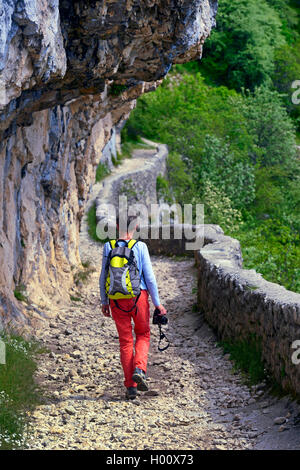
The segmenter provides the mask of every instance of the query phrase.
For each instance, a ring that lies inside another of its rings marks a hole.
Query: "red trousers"
[[[147,290],[141,290],[141,294],[137,303],[137,309],[135,308],[130,312],[126,313],[118,308],[113,300],[110,300],[110,305],[112,317],[116,323],[116,327],[118,331],[120,347],[120,357],[125,379],[124,383],[125,387],[130,387],[138,385],[132,379],[133,372],[136,367],[141,368],[146,374],[147,366],[148,354],[150,343],[150,311],[148,299],[149,295]],[[135,299],[122,299],[117,301],[119,306],[124,310],[128,310],[134,306]],[[134,322],[134,330],[136,338],[135,345],[133,335],[131,318]]]

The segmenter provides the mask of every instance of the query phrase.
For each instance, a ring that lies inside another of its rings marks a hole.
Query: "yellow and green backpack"
[[[136,302],[140,294],[140,282],[141,280],[133,249],[134,245],[139,241],[132,239],[128,241],[124,240],[110,240],[111,249],[109,253],[106,265],[106,293],[109,299],[117,300],[124,299],[136,298]],[[119,246],[119,241],[125,242],[125,246]]]

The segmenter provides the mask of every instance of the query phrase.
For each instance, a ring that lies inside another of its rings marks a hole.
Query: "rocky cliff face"
[[[200,57],[203,43],[214,23],[216,0],[104,0],[100,1],[42,0],[3,0],[0,5],[0,287],[0,317],[2,322],[25,323],[42,314],[42,309],[53,296],[60,296],[72,281],[72,266],[80,263],[78,251],[78,232],[85,202],[103,149],[111,137],[113,126],[127,117],[139,95],[156,87],[173,64]],[[27,305],[17,301],[13,292],[21,289],[22,285],[33,303]]]

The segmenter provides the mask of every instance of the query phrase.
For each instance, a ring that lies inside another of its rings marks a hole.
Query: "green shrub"
[[[286,91],[290,78],[298,71],[298,51],[293,58],[293,51],[300,39],[298,33],[289,37],[288,29],[295,19],[288,18],[289,7],[281,0],[264,0],[262,4],[244,0],[224,1],[221,7],[217,34],[211,41],[215,48],[210,49],[211,64],[201,64],[177,65],[158,89],[139,98],[136,107],[122,132],[136,139],[141,136],[168,144],[167,182],[158,181],[158,189],[176,203],[204,203],[205,221],[221,225],[227,233],[241,240],[245,265],[262,273],[266,279],[283,285],[289,289],[299,291],[299,268],[297,262],[299,256],[300,208],[300,164],[296,152],[296,127],[286,109],[286,97],[273,89],[272,78],[279,91]],[[245,86],[252,90],[239,93],[223,85],[229,83],[239,89]],[[231,58],[221,51],[227,49],[235,52]],[[289,51],[285,57],[286,41],[289,41]],[[287,232],[289,240],[288,244],[282,244]],[[205,70],[205,80],[198,70]],[[291,69],[285,70],[285,60]],[[263,46],[257,53],[254,48]],[[260,29],[257,37],[253,34]]]
[[[109,239],[107,238],[104,240],[100,239],[97,235],[97,226],[96,211],[96,207],[95,203],[94,203],[87,212],[86,217],[88,228],[88,233],[91,239],[97,242],[101,243],[105,243]]]
[[[223,347],[225,354],[230,354],[230,359],[234,361],[234,365],[233,370],[235,371],[240,370],[244,375],[246,381],[250,386],[261,382],[266,378],[266,374],[264,364],[262,360],[262,355],[261,340],[252,335],[246,340],[242,340],[238,341],[234,340],[230,341],[222,341],[218,344]]]
[[[241,242],[244,263],[244,267],[248,269],[253,269],[262,274],[265,279],[271,282],[279,283],[288,289],[300,293],[300,270],[299,266],[300,252],[300,241],[299,232],[292,228],[291,225],[285,224],[278,219],[267,219],[256,223],[257,225],[253,227],[249,224],[245,223],[237,232],[230,233]]]
[[[165,178],[160,175],[158,175],[156,182],[156,187],[157,197],[158,201],[162,200],[167,203],[171,203],[172,201],[170,194],[169,182]]]
[[[128,178],[123,180],[121,185],[119,189],[119,195],[126,195],[129,201],[137,200],[137,194],[136,189],[134,183],[131,178]]]
[[[231,151],[229,142],[220,139],[214,136],[206,135],[205,138],[203,151],[201,157],[194,167],[200,193],[205,196],[207,185],[204,181],[209,180],[209,186],[213,185],[224,199],[226,197],[231,201],[230,205],[238,209],[246,208],[253,202],[255,195],[254,166],[246,161],[237,159],[236,155]]]
[[[37,358],[38,354],[44,353],[45,349],[41,347],[39,343],[34,340],[26,340],[19,335],[15,334],[10,334],[2,332],[0,338],[5,343],[6,349],[6,364],[0,364],[0,450],[24,448],[30,432],[29,421],[30,412],[32,412],[37,404],[41,403],[44,393],[42,389],[36,382],[34,377],[37,367]]]
[[[77,296],[70,295],[70,300],[76,302],[78,302],[82,300],[81,297],[77,297]]]
[[[205,44],[202,66],[218,85],[222,84],[240,91],[243,87],[252,90],[263,83],[271,83],[270,77],[274,69],[274,60],[275,48],[285,43],[285,39],[282,30],[282,21],[277,11],[264,0],[223,0],[219,5],[217,16],[217,26]]]
[[[17,300],[24,302],[28,302],[28,297],[23,293],[26,291],[26,287],[22,284],[17,286],[16,287],[14,291],[14,295]]]
[[[182,159],[179,153],[175,152],[170,152],[167,159],[167,177],[169,182],[169,186],[170,196],[174,201],[182,205],[185,203],[190,203],[192,199],[195,192],[195,187],[193,179],[192,174],[189,174],[189,169]]]
[[[100,162],[96,170],[96,182],[99,182],[104,178],[110,173],[110,171],[107,165]]]
[[[300,111],[299,106],[292,103],[292,95],[295,91],[291,86],[294,81],[300,79],[300,39],[295,44],[291,45],[286,44],[277,49],[275,53],[275,65],[272,77],[275,88],[282,94],[285,106],[290,114],[297,119],[300,117]]]
[[[109,94],[113,96],[118,96],[122,94],[128,87],[127,85],[117,84],[113,83],[110,87],[109,90]]]
[[[278,93],[265,87],[261,87],[256,89],[253,94],[248,94],[245,99],[241,104],[241,109],[247,121],[248,134],[252,136],[254,145],[251,149],[251,156],[253,163],[263,166],[269,166],[281,164],[285,164],[295,158],[296,152],[296,136],[295,127],[286,110]]]
[[[96,231],[97,226],[96,211],[96,206],[97,205],[93,204],[88,211],[86,217],[87,218],[88,232],[89,236],[95,241],[99,241]]]
[[[223,193],[221,189],[216,187],[210,180],[206,179],[203,183],[203,196],[198,202],[204,203],[204,211],[205,223],[211,223],[220,225],[225,230],[233,231],[238,230],[242,223],[242,213],[237,209],[233,208],[233,205],[230,199]]]
[[[86,283],[89,279],[91,274],[95,272],[95,268],[93,267],[89,267],[87,268],[81,269],[77,271],[74,275],[74,281],[77,286],[81,284],[82,283]],[[70,300],[81,300],[80,298],[76,298],[74,297]]]

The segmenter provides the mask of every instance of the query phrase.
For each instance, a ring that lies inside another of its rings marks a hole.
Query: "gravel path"
[[[161,297],[169,312],[170,320],[168,335],[172,343],[167,352],[159,353],[157,349],[158,337],[157,327],[152,324],[152,336],[148,375],[151,386],[149,392],[139,394],[137,401],[129,402],[125,399],[122,371],[119,360],[118,338],[113,320],[104,318],[99,308],[98,269],[90,276],[89,282],[81,287],[80,294],[83,300],[64,305],[57,316],[40,335],[52,352],[44,358],[39,371],[39,377],[50,392],[50,404],[39,407],[33,415],[34,431],[31,448],[64,449],[180,449],[247,448],[252,446],[252,440],[248,438],[248,430],[239,428],[233,421],[229,427],[223,423],[217,423],[209,411],[210,406],[207,394],[210,389],[215,388],[215,398],[224,408],[251,398],[248,389],[239,383],[239,378],[230,373],[231,364],[222,357],[221,350],[215,347],[215,338],[207,329],[198,313],[191,312],[196,297],[190,293],[195,285],[195,271],[192,260],[181,261],[156,257],[152,261],[160,288]],[[98,268],[100,264],[102,246],[87,240],[82,249],[83,259],[93,259]]]
[[[196,297],[196,272],[193,259],[158,257],[152,258],[162,302],[167,308],[170,320],[167,335],[172,344],[166,352],[161,353],[157,351],[158,333],[156,325],[151,326],[152,333],[148,372],[150,387],[149,392],[139,393],[138,400],[126,401],[119,355],[119,346],[114,320],[103,317],[100,308],[98,282],[102,251],[102,245],[92,241],[88,237],[86,224],[82,223],[80,248],[82,261],[89,260],[95,269],[86,283],[82,283],[72,292],[73,300],[66,299],[46,313],[53,318],[35,333],[45,343],[51,352],[42,356],[38,373],[38,378],[48,391],[47,403],[37,408],[32,417],[33,434],[29,444],[30,449],[120,449],[135,450],[152,449],[156,450],[243,449],[300,449],[300,408],[288,398],[280,400],[271,397],[265,393],[263,386],[249,388],[243,384],[241,376],[232,372],[232,363],[217,345],[215,336],[195,307]],[[97,186],[93,191],[90,204],[97,193]]]

